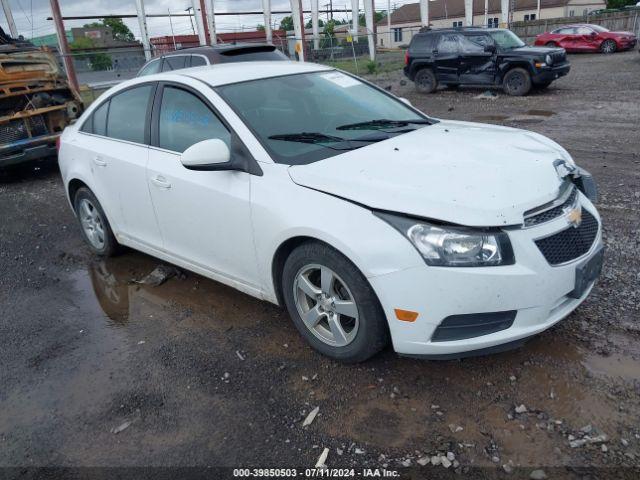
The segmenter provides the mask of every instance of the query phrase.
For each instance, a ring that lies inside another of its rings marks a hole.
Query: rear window
[[[423,51],[432,49],[434,35],[415,35],[410,45],[410,50]]]
[[[185,61],[190,57],[186,55],[177,55],[175,56],[168,56],[164,58],[162,69],[163,72],[167,71],[183,69],[185,68]]]
[[[278,61],[289,60],[285,55],[274,47],[268,47],[242,48],[220,52],[220,61],[224,63],[252,61]]]

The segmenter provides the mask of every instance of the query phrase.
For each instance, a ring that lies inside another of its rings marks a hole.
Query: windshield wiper
[[[336,130],[365,130],[385,128],[404,127],[413,124],[425,124],[430,125],[432,122],[426,119],[402,120],[378,119],[364,122],[348,124],[336,127]]]
[[[333,136],[317,132],[299,132],[301,133],[278,134],[269,136],[268,139],[295,142],[314,144],[321,143],[343,142],[348,140],[341,137]]]

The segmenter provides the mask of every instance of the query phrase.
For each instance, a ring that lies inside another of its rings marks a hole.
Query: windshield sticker
[[[360,82],[354,78],[339,72],[334,72],[330,73],[321,75],[322,78],[328,80],[337,85],[344,88],[348,88],[354,86],[360,85]]]

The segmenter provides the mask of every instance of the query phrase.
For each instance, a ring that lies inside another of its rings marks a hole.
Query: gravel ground
[[[611,56],[591,55],[572,56],[572,72],[545,91],[526,97],[475,98],[484,90],[443,91],[421,96],[396,73],[380,75],[373,80],[412,101],[415,106],[436,117],[496,123],[534,130],[558,141],[599,181],[607,254],[603,275],[589,299],[563,322],[513,352],[443,363],[405,359],[388,350],[363,365],[346,366],[329,361],[308,349],[283,311],[189,272],[158,287],[134,284],[160,262],[133,251],[102,262],[88,254],[67,203],[55,163],[0,173],[0,466],[313,467],[324,448],[329,448],[328,467],[385,467],[403,472],[409,478],[451,476],[528,478],[532,471],[542,469],[550,479],[580,475],[580,468],[598,468],[592,478],[637,477],[640,460],[640,326],[638,322],[640,162],[640,54],[629,52]],[[303,419],[317,406],[320,411],[311,425],[302,427]]]

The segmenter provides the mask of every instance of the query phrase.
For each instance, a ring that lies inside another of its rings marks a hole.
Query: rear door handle
[[[108,163],[101,158],[102,157],[96,156],[93,158],[93,162],[97,165],[102,167],[106,167]]]
[[[170,189],[172,184],[168,181],[167,181],[165,177],[159,175],[157,176],[156,176],[151,179],[152,183],[158,187],[159,188],[166,189]]]

